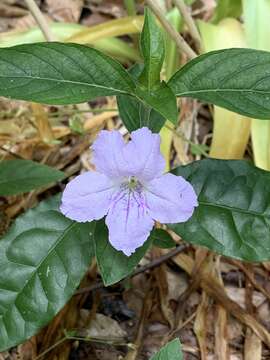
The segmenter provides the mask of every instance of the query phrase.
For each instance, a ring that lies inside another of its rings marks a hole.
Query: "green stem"
[[[188,139],[181,131],[173,129],[169,125],[165,124],[164,127],[165,127],[169,130],[173,132],[176,136],[181,138],[181,139],[185,141],[189,144],[193,146],[193,147],[198,149],[202,155],[203,155],[207,158],[209,158],[209,155],[197,144]]]
[[[137,13],[135,1],[133,0],[124,0],[124,4],[127,11],[128,16],[136,16]],[[132,37],[135,48],[138,49],[139,47],[139,38],[138,34],[134,34],[130,36]]]
[[[72,340],[78,341],[93,342],[104,344],[110,344],[120,346],[127,346],[127,343],[125,343],[124,344],[123,339],[116,339],[110,338],[112,339],[106,338],[102,339],[102,338],[89,337],[71,336],[67,336],[67,339]]]
[[[133,0],[124,0],[124,4],[127,11],[127,14],[130,16],[135,16],[136,14],[136,8],[135,1]]]

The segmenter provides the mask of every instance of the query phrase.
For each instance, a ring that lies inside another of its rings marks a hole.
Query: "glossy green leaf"
[[[135,84],[122,66],[111,58],[92,48],[85,46],[74,44],[51,43],[40,43],[14,46],[10,48],[4,48],[0,49],[0,96],[49,104],[59,105],[64,104],[72,104],[84,102],[99,96],[105,96],[123,93],[133,93],[135,88]]]
[[[162,229],[154,229],[151,233],[151,238],[153,245],[157,246],[157,247],[166,249],[167,248],[172,248],[176,246],[176,244],[168,232]]]
[[[199,204],[189,221],[169,226],[186,241],[194,244],[203,246],[220,254],[247,261],[259,262],[270,260],[270,173],[255,167],[250,162],[239,160],[222,160],[206,159],[186,166],[177,168],[173,172],[184,177],[193,185],[198,196]]]
[[[161,28],[157,25],[155,17],[148,8],[145,8],[145,17],[143,29],[141,35],[140,44],[141,50],[144,60],[144,68],[140,77],[140,81],[146,88],[150,90],[153,86],[160,83],[160,74],[162,67],[165,55],[165,49],[164,38],[163,33]]]
[[[210,52],[200,56],[191,61],[177,72],[169,81],[169,85],[177,96],[194,98],[220,106],[232,111],[251,117],[255,117],[261,119],[269,119],[270,115],[270,52],[248,49],[235,48]]]
[[[161,114],[165,118],[173,123],[177,123],[178,117],[178,112],[177,107],[176,98],[173,92],[169,86],[164,82],[160,83],[160,84],[153,86],[149,92],[144,86],[138,86],[136,89],[136,94],[146,105],[151,107]]]
[[[149,128],[153,133],[158,133],[166,121],[165,118],[152,108],[148,107],[139,101],[135,98],[125,95],[117,96],[117,101],[119,113],[122,120],[129,132],[133,131],[145,126]]]
[[[90,263],[93,256],[93,244],[90,234],[93,230],[95,223],[86,223],[82,224],[73,222],[65,217],[55,210],[58,198],[55,198],[41,204],[37,207],[20,216],[0,243],[0,352],[22,342],[33,335],[42,327],[48,323],[65,304],[74,292]]]
[[[23,45],[0,49],[0,96],[16,99],[58,105],[72,104],[84,102],[100,96],[105,96],[121,94],[128,94],[136,97],[146,105],[152,107],[162,115],[175,122],[177,115],[176,99],[169,87],[165,83],[157,86],[149,91],[137,86],[128,73],[119,63],[95,49],[80,45],[49,42]]]
[[[149,128],[153,132],[158,133],[164,124],[166,120],[163,116],[152,108],[146,105],[134,97],[126,95],[118,95],[117,100],[118,108],[120,116],[124,124],[129,131],[130,132],[138,129],[145,126]],[[141,73],[143,68],[142,66],[137,64],[129,69],[130,74],[134,80],[137,80]]]
[[[151,243],[151,239],[147,240],[143,246],[138,249],[134,254],[129,257],[123,254],[123,252],[115,250],[110,244],[108,240],[108,231],[104,221],[102,220],[97,222],[94,235],[95,251],[97,261],[103,281],[105,286],[108,286],[114,284],[131,274],[133,270],[138,264],[148,249]]]
[[[151,360],[183,360],[183,355],[181,349],[181,345],[179,339],[175,339],[162,348],[161,349],[158,353],[151,358]]]
[[[240,0],[218,0],[217,2],[217,6],[215,10],[214,14],[211,20],[213,23],[217,23],[223,19],[226,18],[235,18],[239,17],[242,13],[242,1]],[[254,1],[261,1],[259,0],[251,0]]]
[[[46,185],[60,180],[65,177],[65,173],[62,172],[48,166],[34,162],[30,160],[21,160],[18,159],[14,160],[7,160],[0,162],[0,196],[14,195],[30,191]]]

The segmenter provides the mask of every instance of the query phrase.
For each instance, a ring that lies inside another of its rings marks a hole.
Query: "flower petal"
[[[102,130],[99,134],[97,138],[94,142],[92,146],[93,154],[93,162],[95,166],[97,171],[106,175],[109,177],[116,179],[120,177],[125,176],[126,169],[128,165],[123,157],[123,150],[126,145],[122,136],[118,131],[110,131]]]
[[[147,191],[146,196],[149,215],[154,219],[162,223],[174,223],[187,221],[192,215],[195,207],[198,206],[197,196],[191,184],[180,176],[176,176],[172,174],[166,174],[149,182],[146,186]]]
[[[124,150],[124,156],[130,168],[130,175],[136,176],[139,180],[143,181],[147,181],[157,177],[161,176],[164,171],[165,165],[165,161],[160,151],[160,136],[157,134],[153,134],[148,128],[144,127],[131,133],[131,140],[126,146]]]
[[[67,217],[78,222],[85,222],[100,219],[107,214],[112,196],[116,190],[114,185],[110,179],[104,175],[97,172],[90,171],[76,177],[67,185],[63,193],[62,199],[62,203],[60,207],[61,212]]]
[[[125,255],[130,256],[138,247],[142,246],[147,239],[154,224],[154,221],[149,216],[145,210],[142,199],[138,199],[138,194],[131,192],[127,192],[123,198],[112,205],[106,218],[106,224],[109,229],[109,241],[116,250],[122,251]]]

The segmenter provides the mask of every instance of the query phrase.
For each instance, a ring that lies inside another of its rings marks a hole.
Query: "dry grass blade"
[[[38,131],[40,137],[43,142],[48,144],[52,143],[55,139],[47,114],[44,109],[45,108],[41,105],[36,103],[32,103],[31,106],[33,113],[34,117],[34,121]]]
[[[244,359],[247,360],[260,360],[262,356],[262,343],[260,338],[249,328],[247,328],[246,332],[244,348]],[[245,297],[246,307],[247,309],[250,313],[255,315],[255,311],[254,306],[252,302],[253,288],[251,281],[250,283],[250,278],[254,278],[253,270],[252,266],[248,265],[247,264],[247,268],[249,275],[246,280],[246,286]]]
[[[210,304],[209,297],[205,291],[203,291],[202,295],[201,300],[198,307],[194,324],[194,331],[196,335],[200,349],[201,356],[201,360],[207,360],[207,328],[208,330],[207,321],[207,316],[208,308]]]
[[[260,339],[251,329],[247,329],[245,338],[244,355],[244,360],[261,360],[262,358],[262,343]]]
[[[247,267],[239,261],[238,261],[231,259],[226,259],[227,262],[234,265],[240,269],[246,276],[248,280],[252,285],[252,286],[260,292],[270,301],[270,293],[262,286],[257,282],[256,281],[253,275]],[[266,263],[262,264],[265,266]],[[270,270],[268,269],[267,269],[268,271]]]
[[[118,115],[118,112],[116,111],[108,111],[94,116],[86,120],[84,124],[84,129],[87,133],[88,132],[93,129],[100,127],[104,125],[106,121]]]
[[[213,276],[208,273],[202,271],[200,275],[200,285],[207,293],[210,296],[217,302],[223,306],[227,311],[242,323],[251,328],[264,343],[270,348],[270,334],[266,328],[261,324],[251,315],[239,305],[234,301],[229,298],[224,289],[217,281]],[[191,275],[194,265],[194,260],[188,256],[179,254],[175,259],[174,257],[174,262],[182,268]]]
[[[215,334],[215,355],[217,360],[230,360],[229,353],[227,337],[227,327],[228,325],[227,312],[221,304],[217,304],[216,309]],[[220,266],[220,256],[218,256],[216,260],[215,267],[214,275],[219,283],[224,289],[223,279],[222,281]]]
[[[166,274],[166,266],[167,265],[163,264],[161,266],[156,268],[154,271],[154,275],[156,279],[159,292],[159,296],[161,308],[163,314],[170,326],[170,328],[173,328],[174,322],[174,314],[171,308],[169,303],[168,292],[168,286]]]
[[[207,321],[208,312],[210,304],[210,299],[207,293],[203,290],[201,300],[198,306],[195,320],[194,325],[194,331],[196,335],[198,342],[201,354],[201,360],[207,360],[207,336],[209,329],[209,325]],[[194,267],[192,271],[192,275],[193,283],[195,280],[198,287],[199,283],[196,278],[198,273],[204,269],[208,271],[212,272],[213,262],[213,258],[212,254],[208,255],[208,251],[202,248],[197,248],[195,254],[195,260]]]

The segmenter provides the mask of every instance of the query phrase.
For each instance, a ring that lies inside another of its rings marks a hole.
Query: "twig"
[[[136,269],[130,276],[131,278],[137,275],[146,271],[154,268],[160,266],[160,265],[173,257],[174,257],[180,253],[188,247],[188,245],[184,244],[180,245],[171,251],[147,264]],[[97,282],[97,283],[92,285],[92,286],[82,288],[76,291],[74,295],[77,295],[89,292],[103,288],[104,286],[103,282]]]
[[[43,357],[54,349],[67,340],[69,339],[66,336],[62,338],[50,347],[33,359],[35,360],[39,360],[43,358]]]
[[[157,17],[160,21],[163,26],[168,33],[175,42],[179,51],[182,53],[183,52],[187,55],[189,59],[194,59],[197,55],[194,51],[185,40],[175,29],[168,21],[160,8],[154,0],[146,0],[146,2],[149,7]]]
[[[38,25],[43,33],[46,40],[49,41],[53,41],[55,40],[50,28],[45,18],[37,5],[34,0],[25,0],[26,3],[32,15],[35,19]]]
[[[195,41],[199,49],[201,49],[201,45],[202,43],[201,39],[200,34],[194,21],[192,16],[189,12],[185,3],[184,0],[173,0],[174,3],[182,15],[189,29],[191,35]]]
[[[0,146],[0,150],[1,150],[18,159],[25,160],[27,160],[19,154],[15,153],[12,151],[3,147],[4,146]]]
[[[69,340],[82,341],[86,341],[99,343],[104,344],[108,344],[127,347],[130,345],[126,343],[125,344],[122,338],[120,339],[109,339],[103,338],[105,339],[94,337],[82,337],[74,335],[69,335],[69,334],[65,329],[64,331],[64,337],[62,338],[43,352],[37,356],[34,360],[40,360],[46,355],[64,342]]]

